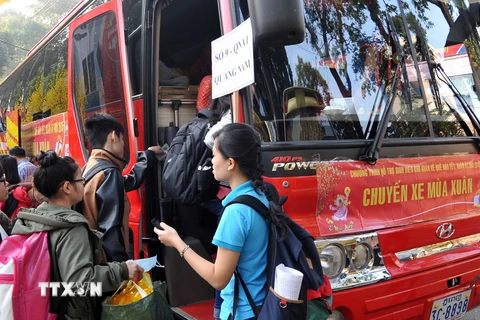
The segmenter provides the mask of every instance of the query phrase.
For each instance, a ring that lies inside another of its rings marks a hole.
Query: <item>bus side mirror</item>
[[[303,0],[248,0],[249,12],[252,24],[254,41],[256,46],[263,47],[272,47],[296,44],[303,42],[305,35],[305,20],[304,15]]]

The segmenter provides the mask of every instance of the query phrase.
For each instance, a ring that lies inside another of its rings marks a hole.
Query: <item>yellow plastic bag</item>
[[[165,297],[167,288],[165,282],[155,281],[153,284],[153,292],[144,298],[132,303],[124,305],[114,305],[110,304],[110,297],[106,298],[102,305],[102,309],[101,320],[108,320],[130,319],[153,320],[174,320],[173,313]]]
[[[144,273],[142,279],[137,283],[131,280],[127,284],[118,294],[118,290],[110,299],[109,304],[114,305],[126,305],[140,300],[151,294],[153,291],[153,287],[151,279],[149,273]]]

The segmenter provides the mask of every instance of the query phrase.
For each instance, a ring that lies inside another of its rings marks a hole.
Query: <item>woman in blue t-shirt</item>
[[[261,215],[248,206],[241,204],[233,204],[225,208],[212,243],[219,247],[215,263],[211,263],[198,255],[184,243],[175,230],[164,223],[160,224],[164,230],[154,229],[163,245],[175,247],[195,271],[215,288],[221,291],[221,295],[224,300],[222,304],[220,319],[227,320],[233,312],[234,288],[234,279],[233,275],[236,268],[243,278],[256,305],[262,305],[266,295],[265,282],[266,284],[267,251],[269,232],[269,224]],[[252,195],[268,206],[268,201],[263,192],[261,157],[261,142],[258,135],[249,125],[233,123],[225,126],[214,136],[213,155],[212,163],[215,179],[219,181],[227,181],[231,187],[232,191],[221,203],[225,206],[238,196],[245,194]],[[254,318],[254,314],[241,287],[235,319],[238,320]]]

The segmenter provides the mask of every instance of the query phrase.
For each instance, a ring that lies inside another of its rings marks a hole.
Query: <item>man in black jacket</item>
[[[150,147],[146,152],[140,152],[136,163],[128,175],[122,176],[122,171],[128,161],[124,159],[124,130],[121,124],[113,117],[107,114],[98,113],[91,117],[86,119],[84,124],[86,136],[92,148],[90,157],[84,169],[83,177],[88,178],[84,190],[84,198],[81,209],[83,214],[89,222],[91,228],[104,233],[103,239],[103,246],[108,262],[116,261],[121,262],[125,261],[132,257],[129,244],[129,223],[130,204],[126,192],[139,188],[145,179],[148,166],[152,165],[156,159],[155,154],[162,155],[164,151],[158,146]]]

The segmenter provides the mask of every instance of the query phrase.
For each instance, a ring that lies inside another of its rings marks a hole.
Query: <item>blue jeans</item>
[[[214,318],[216,318],[220,319],[220,314],[221,306],[223,302],[223,300],[220,295],[221,291],[219,290],[215,290],[215,295],[214,312]]]
[[[220,199],[216,199],[204,203],[201,205],[217,216],[217,225],[220,220],[223,211],[223,207],[222,203]],[[221,306],[223,302],[223,300],[220,295],[220,291],[215,289],[214,317],[215,318],[220,318],[220,314]]]
[[[217,216],[217,223],[219,222],[222,214],[223,210],[222,200],[218,199],[214,199],[207,202],[202,203],[201,206],[207,209],[211,212]]]

